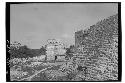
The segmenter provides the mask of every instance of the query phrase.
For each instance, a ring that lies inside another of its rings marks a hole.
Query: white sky
[[[60,3],[58,4],[52,3],[46,4],[48,3],[39,3],[37,4],[16,4],[11,5],[10,20],[10,35],[11,41],[17,41],[21,43],[22,44],[24,44],[31,48],[39,48],[44,45],[45,45],[47,40],[53,38],[61,39],[65,44],[74,44],[74,33],[79,30],[84,29],[96,23],[101,20],[117,13],[118,13],[118,8],[117,4],[109,3],[86,3],[72,3],[74,4],[68,3],[64,4]]]

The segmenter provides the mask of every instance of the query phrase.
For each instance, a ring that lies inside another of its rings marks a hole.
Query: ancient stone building
[[[64,60],[65,59],[65,55],[66,51],[64,46],[59,40],[53,39],[49,39],[47,42],[46,48],[47,52],[46,50],[47,60]]]
[[[93,25],[88,28],[87,29],[76,32],[75,33],[75,44],[78,53],[81,52],[86,59],[87,60],[83,63],[87,68],[87,72],[90,72],[87,75],[86,80],[106,80],[108,79],[113,80],[117,80],[118,78],[118,14],[111,16],[101,21],[94,25]],[[95,71],[100,71],[100,73],[98,72]],[[91,78],[92,77],[94,78]]]
[[[118,42],[118,15],[114,15],[112,16],[111,16],[108,18],[101,21],[96,24],[91,26],[88,28],[87,29],[75,32],[75,47],[80,51],[84,51],[85,49],[83,48],[88,48],[96,46],[96,47],[100,47],[104,45],[105,44],[109,45],[108,44],[108,43],[112,44],[110,43],[115,39],[117,39]]]

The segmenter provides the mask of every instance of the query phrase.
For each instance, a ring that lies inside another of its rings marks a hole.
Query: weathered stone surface
[[[57,60],[55,59],[60,60],[62,57],[62,61],[64,59],[66,51],[64,48],[64,46],[60,41],[53,39],[49,40],[48,41],[48,45],[47,43],[46,48],[47,52],[46,50],[47,56],[47,60]],[[64,56],[59,56],[59,55],[63,55]],[[57,55],[58,55],[58,56],[57,57]]]
[[[101,80],[101,81],[106,80],[118,80],[118,14],[111,16],[108,18],[101,21],[96,24],[85,30],[82,30],[75,33],[75,44],[78,53],[82,53],[85,58],[84,64],[87,68],[87,71],[86,80],[92,81],[96,81]]]

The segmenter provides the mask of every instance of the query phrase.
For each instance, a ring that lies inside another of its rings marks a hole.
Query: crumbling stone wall
[[[85,30],[81,30],[81,31],[75,33],[75,45],[78,50],[82,53],[83,53],[83,57],[87,58],[84,60],[87,60],[83,63],[87,68],[86,78],[85,80],[93,81],[112,80],[117,80],[118,78],[118,14],[111,16],[106,19],[103,20],[94,25],[89,28]]]

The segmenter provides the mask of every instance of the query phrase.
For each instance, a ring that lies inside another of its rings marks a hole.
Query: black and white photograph
[[[6,81],[9,82],[114,82],[121,81],[122,66],[121,43],[121,2],[6,2],[6,61]]]

